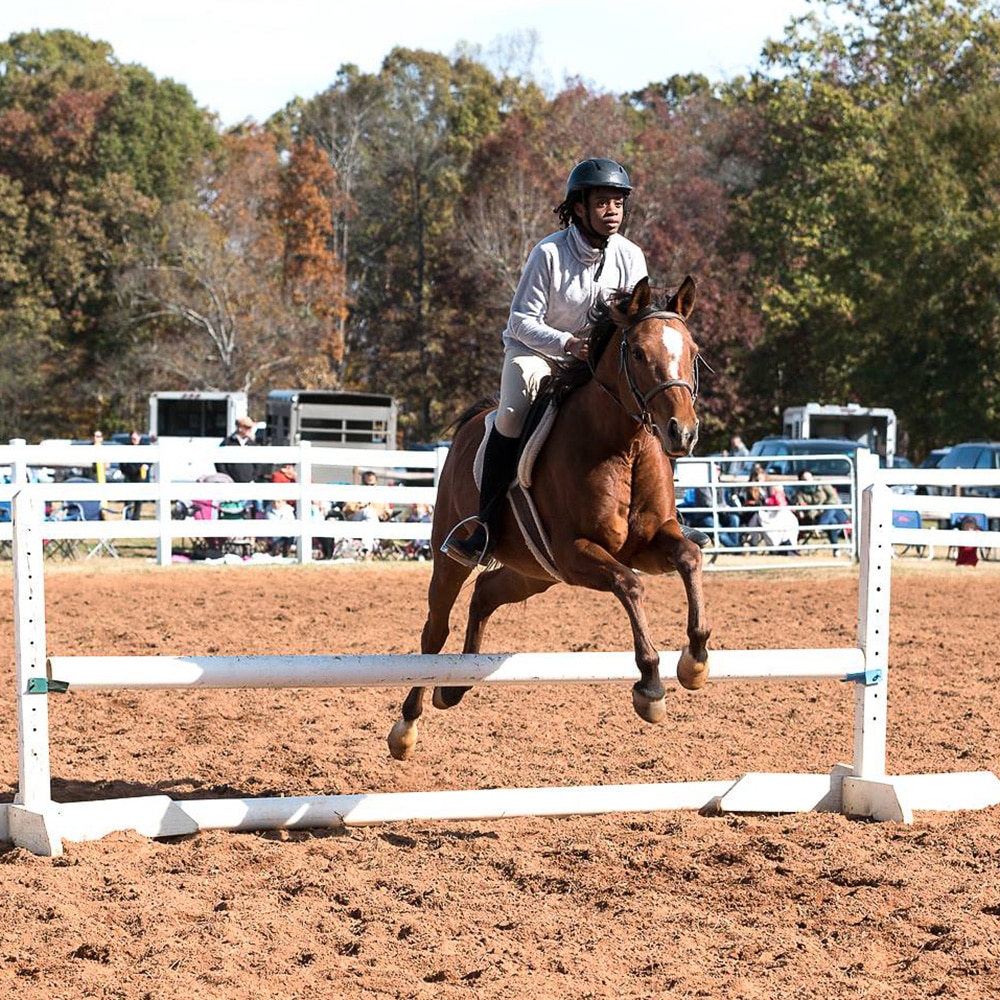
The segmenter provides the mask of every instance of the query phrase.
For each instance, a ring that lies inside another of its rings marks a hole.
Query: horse
[[[548,536],[552,567],[567,584],[614,594],[630,620],[639,677],[632,689],[633,710],[646,722],[659,723],[666,715],[665,691],[659,675],[659,654],[650,636],[639,573],[679,573],[687,598],[687,640],[675,669],[679,683],[694,691],[707,682],[709,667],[700,547],[683,535],[677,515],[671,459],[692,454],[700,426],[695,412],[699,350],[686,325],[695,303],[695,283],[689,275],[674,294],[658,305],[646,278],[631,293],[619,292],[590,323],[590,359],[556,371],[538,395],[558,401],[557,416],[532,468],[531,496]],[[471,570],[441,552],[441,544],[455,525],[476,515],[479,499],[472,469],[490,404],[482,402],[460,417],[440,478],[432,525],[433,567],[428,592],[428,614],[419,640],[422,654],[439,653],[449,636],[451,610]],[[479,653],[487,620],[500,607],[546,591],[560,581],[536,559],[519,530],[508,494],[492,564],[478,575],[470,601],[463,653]],[[393,758],[405,759],[414,753],[425,688],[411,688],[387,740]],[[453,708],[470,688],[435,686],[432,701],[436,708]]]

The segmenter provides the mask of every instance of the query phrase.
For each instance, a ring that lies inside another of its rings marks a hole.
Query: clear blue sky
[[[539,42],[534,66],[538,80],[559,87],[567,77],[579,77],[591,87],[617,94],[678,73],[700,72],[712,79],[731,78],[756,66],[764,40],[782,37],[788,20],[809,10],[809,0],[609,0],[307,0],[175,0],[151,5],[139,0],[0,0],[0,38],[31,29],[67,28],[111,44],[119,61],[140,63],[160,78],[168,77],[186,85],[199,105],[217,113],[226,126],[250,117],[260,122],[297,95],[308,98],[327,88],[343,63],[356,63],[363,71],[376,72],[386,54],[396,45],[452,55],[459,41],[479,45],[484,54],[497,38],[533,29]]]

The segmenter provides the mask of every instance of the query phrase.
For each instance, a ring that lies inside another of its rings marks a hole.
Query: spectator
[[[293,483],[297,482],[297,473],[295,464],[290,462],[281,465],[275,471],[272,476],[272,482],[277,483]]]
[[[427,523],[433,521],[433,507],[429,504],[418,503],[411,506],[409,513],[406,519],[408,522]]]
[[[975,567],[978,563],[978,549],[974,546],[960,546],[957,550],[955,564]],[[958,524],[959,529],[965,531],[977,531],[981,529],[974,516],[969,515],[962,516]]]
[[[265,517],[271,521],[282,522],[295,521],[295,511],[287,500],[275,499],[269,506]],[[269,544],[270,554],[275,556],[289,557],[294,538],[288,536],[272,537]]]
[[[812,471],[804,468],[799,474],[799,484],[794,497],[795,506],[804,506],[812,509],[795,511],[800,523],[807,527],[823,528],[828,535],[830,544],[837,546],[840,542],[842,534],[841,526],[848,522],[848,516],[842,505],[838,494],[831,484],[815,482]]]
[[[731,438],[730,445],[729,454],[735,457],[742,457],[750,454],[749,450],[742,441],[742,437],[738,434],[734,434]]]
[[[272,473],[272,482],[278,484],[297,483],[297,471],[295,463],[288,462],[281,465]],[[294,512],[296,505],[295,501],[287,501]]]
[[[232,481],[238,483],[248,483],[256,481],[260,478],[260,466],[251,462],[218,462],[214,463],[217,472],[229,475]],[[222,446],[239,447],[249,447],[256,446],[254,421],[248,416],[243,416],[237,419],[235,431],[222,442]]]
[[[144,483],[148,481],[149,465],[141,462],[123,462],[118,466],[126,483]],[[126,519],[140,520],[143,502],[139,500],[133,500],[128,502],[126,509]],[[130,444],[139,447],[142,443],[142,436],[140,432],[133,429],[130,433]]]
[[[107,463],[101,462],[95,462],[92,467],[95,481],[99,483],[106,483],[107,479]],[[103,432],[99,429],[94,429],[92,436],[93,445],[103,445],[104,439]]]
[[[685,523],[692,527],[707,529],[718,533],[718,543],[726,547],[739,547],[741,542],[740,532],[720,530],[736,528],[740,523],[740,517],[734,506],[739,506],[739,497],[730,496],[728,491],[720,486],[705,485],[695,488],[694,495],[693,510],[685,510],[684,517]],[[718,480],[718,467],[713,465],[713,479]]]
[[[799,554],[796,548],[799,526],[798,521],[790,507],[783,487],[778,482],[767,487],[764,492],[763,504],[757,508],[750,521],[750,526],[759,529],[751,535],[751,544],[755,545],[761,542],[769,549],[777,549],[780,554]]]
[[[767,480],[766,474],[763,466],[759,463],[754,463],[748,477],[748,485],[738,492],[740,506],[745,509],[741,520],[744,525],[749,524],[755,513],[755,509],[765,505],[766,497],[766,487],[759,485]]]
[[[391,518],[392,510],[390,505],[364,500],[350,502],[344,505],[343,510],[344,519],[350,521],[385,521]],[[366,470],[361,477],[361,485],[371,487],[377,486],[376,474],[370,470]]]
[[[330,560],[333,556],[337,540],[331,537],[319,536],[314,538],[314,556],[318,552],[318,558]],[[322,500],[314,499],[311,505],[311,513],[313,520],[340,519],[339,512],[335,515],[328,504]]]

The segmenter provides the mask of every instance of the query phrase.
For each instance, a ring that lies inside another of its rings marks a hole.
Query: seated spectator
[[[315,537],[313,542],[315,551],[320,559],[332,559],[336,541],[336,539],[330,537]],[[320,520],[333,519],[329,504],[321,500],[313,500],[311,506],[311,515],[314,520]]]
[[[720,486],[703,485],[694,489],[693,510],[684,510],[684,523],[692,527],[707,529],[718,538],[718,544],[728,547],[739,547],[742,542],[739,532],[720,530],[736,528],[740,523],[740,516],[735,508],[741,506],[738,496],[730,496],[728,491]],[[718,468],[713,466],[713,477],[718,479]]]
[[[411,506],[407,519],[408,522],[428,523],[433,520],[433,507],[429,504],[415,504]]]
[[[288,501],[282,499],[278,499],[271,502],[266,513],[266,519],[276,521],[295,521],[296,517],[294,509]],[[295,537],[283,536],[270,538],[269,549],[271,555],[288,557]]]
[[[796,506],[804,506],[812,509],[800,510],[796,511],[800,523],[808,527],[822,528],[828,534],[830,543],[835,546],[839,544],[842,536],[841,526],[847,523],[849,519],[836,490],[829,483],[816,483],[810,469],[802,469],[799,474],[799,482],[794,501]]]
[[[272,483],[293,483],[297,482],[297,472],[295,463],[288,462],[281,465],[272,473]]]
[[[740,522],[744,527],[750,526],[755,517],[756,509],[765,505],[766,495],[766,486],[762,486],[767,477],[763,466],[759,463],[754,463],[748,477],[748,485],[733,493],[734,500],[739,501],[733,505],[739,506],[744,510],[740,516]],[[754,544],[749,534],[743,534],[743,544]]]
[[[756,545],[762,542],[768,548],[781,550],[785,549],[796,556],[799,525],[798,520],[788,504],[784,489],[780,484],[774,484],[766,488],[763,505],[757,508],[750,521],[750,526],[761,529],[751,535],[751,544]]]
[[[390,519],[392,514],[391,505],[369,501],[360,500],[347,503],[343,505],[343,516],[345,520],[354,521],[385,521]],[[361,486],[377,486],[376,474],[369,470],[362,473]]]

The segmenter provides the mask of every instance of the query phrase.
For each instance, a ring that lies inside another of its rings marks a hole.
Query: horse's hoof
[[[434,687],[432,694],[432,703],[435,708],[440,709],[447,709],[456,706],[462,699],[465,694],[469,689],[468,687]]]
[[[391,756],[397,760],[408,760],[413,755],[417,741],[417,720],[410,721],[400,718],[393,726],[387,738],[388,745]]]
[[[666,715],[666,705],[665,698],[651,699],[633,688],[632,697],[634,710],[640,718],[649,723],[656,724],[662,722]]]
[[[707,653],[704,661],[697,660],[692,654],[689,647],[685,647],[679,659],[676,672],[679,683],[687,690],[697,690],[704,686],[709,676],[709,663]]]

